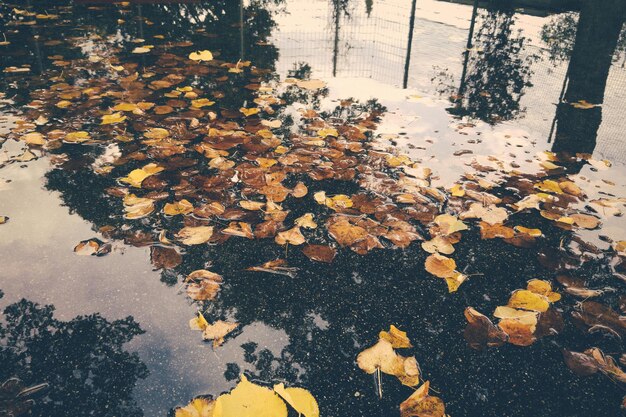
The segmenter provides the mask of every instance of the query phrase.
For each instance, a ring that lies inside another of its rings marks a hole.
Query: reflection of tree
[[[464,76],[461,81],[457,106],[451,111],[457,114],[476,117],[491,123],[511,119],[517,116],[521,111],[519,103],[526,87],[531,86],[530,79],[532,73],[530,65],[534,58],[530,56],[524,56],[526,39],[521,35],[521,31],[514,32],[513,27],[515,20],[513,8],[500,8],[485,11],[481,16],[481,25],[471,41],[474,49],[466,54]]]
[[[555,152],[582,153],[592,153],[595,147],[597,134],[602,118],[602,110],[600,106],[588,109],[579,109],[570,104],[583,101],[598,105],[603,104],[607,80],[626,14],[626,4],[620,0],[605,1],[601,6],[587,2],[581,10],[567,74],[567,87],[561,103],[557,106],[557,128],[553,148]]]
[[[137,380],[147,376],[147,369],[136,354],[125,352],[122,346],[143,332],[132,317],[109,322],[98,314],[77,317],[66,323],[53,318],[53,306],[41,306],[26,300],[22,300],[5,308],[0,328],[0,381],[16,376],[27,386],[44,382],[50,384],[44,396],[36,401],[30,415],[45,417],[89,415],[106,417],[121,416],[142,416],[141,411],[132,397],[132,391]]]
[[[570,59],[574,47],[574,43],[577,30],[578,18],[578,13],[572,12],[556,15],[547,23],[542,27],[541,34],[542,41],[546,44],[549,58],[555,65]],[[613,61],[623,60],[622,67],[626,62],[626,27],[623,27],[620,34],[613,56]],[[600,8],[606,5],[595,5]]]

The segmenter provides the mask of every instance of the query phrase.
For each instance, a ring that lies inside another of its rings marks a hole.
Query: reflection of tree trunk
[[[572,102],[580,100],[585,100],[591,103],[599,104],[603,102],[606,83],[612,60],[624,19],[626,4],[625,0],[604,0],[600,2],[593,0],[586,0],[580,13],[575,42],[569,66],[569,84],[565,97],[565,101]]]
[[[568,84],[563,103],[559,103],[557,110],[557,119],[558,123],[553,150],[557,152],[582,153],[592,153],[595,147],[597,134],[602,118],[602,111],[600,107],[589,109],[577,109],[568,104],[582,100],[596,104],[603,104],[606,84],[614,53],[626,13],[626,2],[622,0],[604,0],[600,2],[593,0],[584,0],[580,13],[575,41],[568,70]]]

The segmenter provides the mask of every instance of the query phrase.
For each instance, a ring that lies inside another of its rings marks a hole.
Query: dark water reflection
[[[365,257],[343,250],[332,265],[312,263],[300,251],[289,249],[289,265],[299,269],[296,277],[246,271],[248,267],[285,256],[285,250],[270,241],[232,238],[219,245],[186,248],[181,265],[163,270],[149,263],[155,232],[168,225],[152,219],[131,223],[122,218],[121,203],[105,191],[115,183],[88,168],[107,151],[102,146],[63,147],[68,160],[50,169],[45,160],[34,161],[26,170],[13,163],[0,172],[8,180],[0,208],[11,211],[11,221],[0,229],[0,271],[6,306],[0,328],[0,382],[15,375],[27,386],[45,382],[50,386],[36,398],[33,416],[99,415],[166,415],[198,394],[218,395],[234,385],[241,371],[264,383],[282,382],[307,388],[318,398],[324,416],[391,416],[412,390],[383,379],[383,400],[377,400],[373,379],[359,370],[354,361],[356,354],[375,340],[379,331],[392,323],[408,331],[415,347],[411,350],[453,416],[617,416],[624,389],[598,375],[585,379],[575,376],[563,364],[560,348],[579,350],[596,345],[611,353],[624,349],[620,338],[587,334],[570,325],[558,335],[523,348],[509,346],[482,352],[471,351],[463,339],[463,310],[470,305],[483,312],[505,304],[511,291],[524,286],[528,278],[552,279],[553,274],[539,263],[537,253],[576,239],[571,232],[551,229],[546,218],[522,214],[519,220],[545,231],[546,237],[539,247],[517,248],[495,240],[483,240],[472,230],[457,247],[456,259],[464,259],[469,273],[478,273],[453,296],[422,269],[426,255],[415,243],[406,250],[375,251]],[[269,70],[264,79],[278,78],[282,51],[274,43],[287,4],[279,0],[253,1],[241,12],[237,1],[217,0],[122,7],[81,5],[46,9],[62,16],[56,24],[15,27],[14,4],[0,5],[3,26],[13,46],[0,56],[0,67],[30,65],[33,73],[46,74],[58,54],[68,61],[102,51],[102,38],[114,34],[122,59],[146,68],[155,64],[155,57],[132,57],[133,38],[141,37],[155,44],[192,41],[195,48],[216,51],[224,61],[251,60],[257,66]],[[466,116],[506,133],[522,115],[521,97],[533,84],[531,67],[538,57],[524,52],[524,36],[514,29],[515,14],[511,8],[484,10],[470,46],[482,54],[457,54],[467,64],[460,85],[454,84],[455,97],[424,110],[420,117],[437,116],[427,134],[459,135],[447,126]],[[601,104],[621,29],[622,2],[613,2],[613,8],[584,9],[572,48],[564,99]],[[603,109],[582,110],[559,102],[553,143],[539,147],[567,153],[594,153]],[[225,277],[218,299],[195,304],[178,292],[181,279],[190,271],[207,267]],[[210,320],[235,320],[241,328],[215,353],[186,327],[196,311],[203,311]],[[29,94],[52,83],[45,77],[4,73],[1,91],[13,100],[7,113],[28,108]],[[119,243],[114,253],[102,258],[77,259],[70,249],[79,241],[99,233],[106,225],[124,233],[108,236]],[[575,265],[591,286],[610,286],[620,290],[607,256],[597,255]],[[317,108],[329,105],[326,117],[346,117],[336,103],[327,104],[339,94],[325,89],[314,94],[288,88],[282,96],[287,107],[303,102]],[[224,85],[220,106],[237,109],[253,101],[254,91],[243,88],[250,80],[243,79]],[[309,182],[309,194],[322,189],[350,194],[356,186],[346,181]],[[322,209],[304,202],[289,207],[293,218]],[[355,14],[352,3],[345,1],[330,5],[333,13]],[[561,308],[566,316],[576,307],[576,298],[565,296]],[[296,123],[287,111],[280,114],[286,134]],[[84,37],[81,49],[54,40]],[[51,309],[19,298],[55,305],[61,318],[54,317]],[[196,87],[209,91],[214,86],[200,76]],[[384,121],[383,128],[401,129],[406,126]],[[67,120],[68,125],[83,128],[82,120]],[[615,305],[618,293],[610,292],[607,298]],[[367,2],[372,14],[380,4]],[[361,110],[370,110],[379,104],[370,102]],[[439,144],[449,152],[450,140]],[[489,142],[485,149],[500,149]],[[130,144],[124,154],[135,151]]]

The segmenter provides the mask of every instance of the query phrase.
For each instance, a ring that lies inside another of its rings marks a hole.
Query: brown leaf
[[[176,267],[182,263],[182,257],[175,248],[169,248],[161,246],[151,246],[150,251],[151,262],[156,269],[170,269]]]
[[[333,247],[325,245],[310,244],[303,247],[302,252],[310,259],[314,261],[329,263],[332,263],[336,255],[337,251]]]
[[[464,337],[470,347],[477,350],[481,350],[490,347],[495,347],[503,345],[508,339],[507,334],[499,328],[494,325],[488,318],[471,307],[467,307],[464,313],[468,323],[464,331]]]

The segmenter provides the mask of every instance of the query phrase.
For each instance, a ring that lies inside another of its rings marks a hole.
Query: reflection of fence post
[[[245,56],[244,51],[244,9],[243,0],[239,0],[239,13],[240,35],[240,58],[243,62]]]
[[[470,51],[473,46],[473,36],[478,6],[479,0],[474,0],[471,21],[466,45],[466,49],[464,52],[464,59],[460,84],[458,96],[462,96],[464,94],[465,86],[465,81]]]
[[[137,6],[138,19],[139,25],[139,36],[142,40],[144,38],[143,23],[142,7],[139,3]]]
[[[416,0],[412,0],[410,20],[409,23],[409,28],[407,48],[405,62],[403,82],[403,88],[406,89],[408,84],[408,74],[410,66],[410,61],[412,46],[415,18],[416,4]]]
[[[338,0],[334,0],[334,24],[335,28],[334,33],[333,59],[333,66],[332,73],[333,77],[336,77],[337,69],[337,65],[339,45],[339,32],[340,10],[340,5]]]

